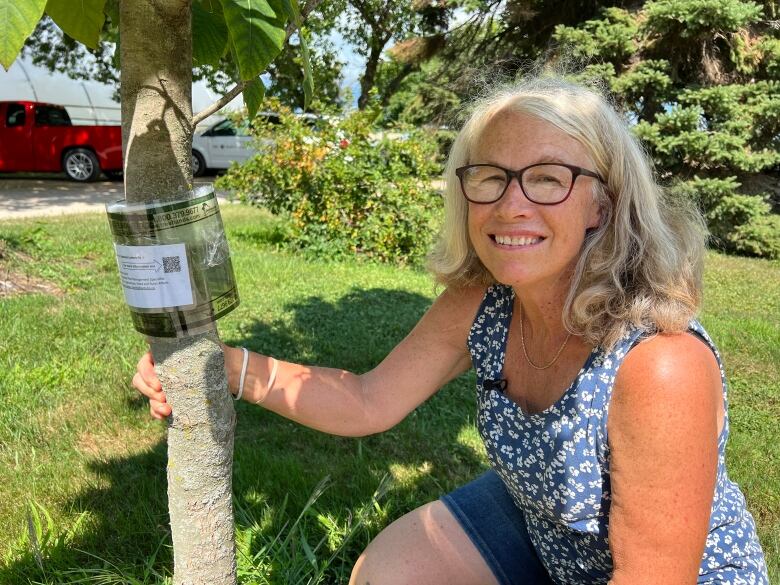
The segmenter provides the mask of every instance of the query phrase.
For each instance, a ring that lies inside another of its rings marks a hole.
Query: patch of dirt
[[[63,291],[55,285],[42,279],[4,269],[0,262],[0,298],[5,298],[21,294],[31,294],[36,293],[43,294],[47,294],[59,297],[63,296]]]
[[[152,432],[143,432],[127,430],[121,434],[106,430],[97,433],[86,431],[80,433],[76,446],[77,451],[98,460],[107,460],[119,457],[127,457],[152,450],[164,437],[164,433]]]
[[[58,297],[64,296],[64,292],[54,284],[44,279],[31,275],[12,267],[19,264],[23,265],[35,261],[32,257],[22,252],[11,250],[4,240],[0,239],[0,299],[22,294],[46,294]]]
[[[75,260],[73,264],[75,267],[84,269],[93,267],[98,257],[98,255],[94,253],[87,253],[81,258]]]

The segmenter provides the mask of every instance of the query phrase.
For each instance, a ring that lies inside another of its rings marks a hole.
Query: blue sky
[[[337,32],[332,32],[324,38],[328,41],[335,47],[338,57],[344,64],[342,71],[342,78],[341,89],[349,88],[352,92],[353,96],[353,106],[356,107],[358,97],[360,92],[359,83],[359,79],[363,72],[365,67],[365,58],[361,57],[355,50],[353,45],[349,43]]]

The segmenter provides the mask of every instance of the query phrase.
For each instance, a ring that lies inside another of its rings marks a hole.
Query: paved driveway
[[[105,203],[123,198],[123,183],[119,181],[102,181],[91,183],[78,183],[66,180],[60,175],[20,175],[0,174],[0,220],[10,220],[38,216],[47,216],[89,212],[103,212]],[[203,177],[195,180],[196,184],[212,183],[215,177]]]

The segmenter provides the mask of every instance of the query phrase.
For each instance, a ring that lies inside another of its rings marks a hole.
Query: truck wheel
[[[203,175],[206,170],[206,166],[204,158],[202,154],[196,150],[192,150],[192,169],[194,177],[199,177]]]
[[[92,151],[86,149],[78,148],[70,150],[66,153],[63,159],[63,169],[70,180],[81,182],[88,182],[95,181],[99,176],[101,171],[97,157]]]

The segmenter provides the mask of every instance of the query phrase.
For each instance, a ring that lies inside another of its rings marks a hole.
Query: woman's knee
[[[441,501],[435,501],[427,504],[403,516],[388,526],[374,539],[360,556],[353,570],[349,585],[407,585],[423,583],[433,585],[438,583],[449,585],[485,585],[496,582],[486,563],[457,521]]]

